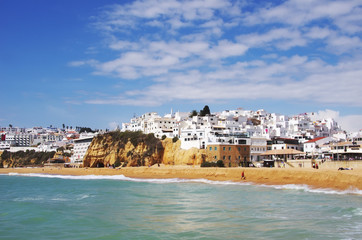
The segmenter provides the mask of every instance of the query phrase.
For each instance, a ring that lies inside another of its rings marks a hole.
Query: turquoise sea
[[[70,176],[27,174],[0,175],[0,239],[362,239],[362,191],[352,191],[341,192],[324,189],[314,190],[302,185],[268,186],[253,185],[244,183],[220,182],[204,180],[188,180],[174,179],[162,180],[152,179],[144,180],[127,178],[123,176]]]

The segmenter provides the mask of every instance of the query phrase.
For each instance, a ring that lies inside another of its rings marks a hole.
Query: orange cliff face
[[[186,150],[180,148],[181,144],[181,141],[176,141],[178,142],[173,143],[171,139],[165,139],[162,143],[164,147],[164,152],[162,162],[166,165],[201,165],[201,163],[207,160],[206,157],[206,151],[203,149],[199,149],[193,148]]]
[[[138,135],[136,139],[132,137],[125,141],[114,136],[105,134],[101,136],[94,138],[84,158],[84,167],[100,167],[116,165],[117,166],[148,166],[156,164],[175,165],[200,165],[206,158],[205,150],[193,148],[194,149],[184,150],[180,148],[181,141],[173,143],[171,139],[160,140],[150,135]]]

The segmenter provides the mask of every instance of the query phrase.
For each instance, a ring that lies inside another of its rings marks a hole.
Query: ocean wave
[[[343,195],[348,194],[358,195],[362,195],[362,190],[360,190],[356,188],[351,188],[344,190],[338,190],[326,188],[314,188],[308,185],[298,184],[275,185],[266,185],[262,184],[260,186],[283,190],[294,190],[308,192],[312,193],[331,194]]]
[[[314,188],[308,185],[296,184],[274,185],[257,184],[250,182],[219,181],[204,179],[191,179],[169,178],[162,179],[134,178],[127,177],[123,175],[62,175],[50,174],[28,173],[24,174],[18,173],[8,173],[8,175],[15,176],[37,177],[48,178],[70,179],[73,180],[116,180],[136,182],[156,183],[160,184],[167,183],[201,183],[215,185],[238,185],[242,186],[249,185],[267,187],[276,189],[281,190],[294,190],[308,192],[312,193],[327,194],[332,194],[343,195],[347,194],[360,195],[362,196],[362,190],[354,188],[350,188],[345,190],[337,190],[325,188]]]
[[[358,216],[362,216],[362,208],[355,208],[357,209],[353,209],[353,213]]]
[[[17,202],[32,202],[43,201],[44,199],[45,198],[37,197],[24,197],[22,198],[15,198],[14,201]]]
[[[169,178],[162,179],[140,178],[133,178],[127,177],[123,175],[60,175],[52,174],[30,173],[10,173],[7,175],[18,176],[32,177],[51,178],[67,179],[76,180],[119,180],[136,182],[159,183],[201,183],[219,185],[252,185],[252,183],[246,182],[219,181],[216,181],[204,179],[191,179]]]

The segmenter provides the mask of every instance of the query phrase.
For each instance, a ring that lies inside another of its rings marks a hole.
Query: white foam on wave
[[[30,177],[53,178],[67,179],[80,180],[120,180],[136,182],[162,183],[186,183],[190,182],[201,183],[211,184],[224,185],[251,185],[251,183],[245,182],[246,183],[227,181],[215,181],[204,179],[191,179],[169,178],[161,179],[139,178],[134,178],[126,177],[123,175],[60,175],[52,174],[30,173],[23,174],[21,173],[10,173],[7,175],[20,176]]]
[[[350,188],[346,190],[337,190],[326,188],[313,188],[308,185],[291,184],[288,184],[284,185],[262,185],[260,186],[273,188],[275,189],[288,190],[292,190],[308,192],[312,193],[329,194],[345,195],[346,194],[361,195],[362,197],[362,190],[361,190],[354,188]]]
[[[353,213],[358,216],[362,216],[362,208],[355,208],[357,209],[353,210]]]
[[[251,182],[244,182],[222,181],[217,181],[205,179],[184,179],[176,178],[154,179],[133,178],[127,177],[123,175],[63,175],[49,174],[29,173],[25,174],[17,173],[10,173],[7,175],[24,176],[31,177],[54,178],[66,179],[79,180],[113,180],[128,181],[137,182],[156,183],[160,184],[165,183],[202,183],[214,185],[238,185],[242,186],[249,185],[267,187],[282,190],[294,190],[308,192],[312,193],[329,194],[335,194],[342,195],[346,194],[361,195],[362,197],[362,190],[352,188],[345,190],[337,190],[325,188],[313,188],[307,185],[290,184],[282,185],[271,185],[255,184]]]
[[[14,201],[17,202],[32,202],[39,201],[43,201],[44,199],[40,197],[24,197],[22,198],[15,198]]]
[[[90,195],[86,194],[80,196],[76,199],[78,200],[82,200],[90,197]]]
[[[131,178],[128,178],[123,175],[63,175],[49,174],[29,173],[22,174],[20,173],[10,173],[7,175],[16,176],[34,177],[47,178],[57,178],[62,179],[81,180],[98,180],[102,179],[117,180],[127,180]]]

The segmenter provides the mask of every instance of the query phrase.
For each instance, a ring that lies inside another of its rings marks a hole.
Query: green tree
[[[207,105],[205,105],[203,109],[204,110],[200,110],[200,116],[204,116],[212,114],[210,112],[209,106]]]
[[[94,132],[91,128],[87,127],[81,127],[79,128],[78,129],[79,133],[88,132],[86,133],[91,133],[92,132],[93,133]]]
[[[190,113],[190,117],[197,116],[198,114],[199,113],[195,110],[192,110],[191,115]]]

